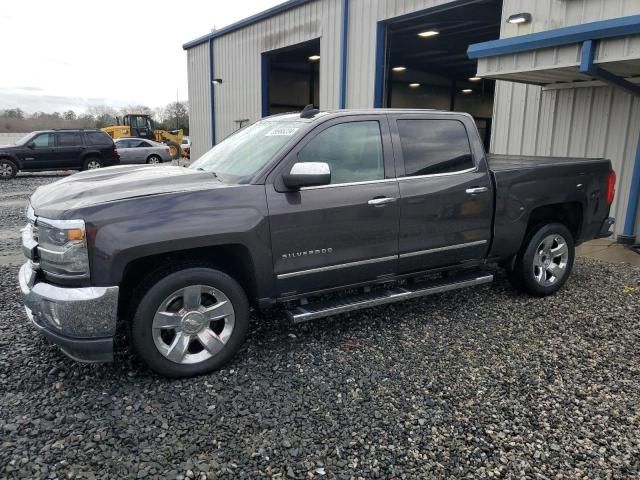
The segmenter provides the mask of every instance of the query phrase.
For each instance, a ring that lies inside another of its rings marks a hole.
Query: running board
[[[295,323],[300,323],[325,317],[352,311],[411,299],[493,282],[494,276],[490,274],[476,272],[472,274],[467,273],[452,277],[385,289],[355,295],[351,297],[303,305],[287,310],[287,316]]]

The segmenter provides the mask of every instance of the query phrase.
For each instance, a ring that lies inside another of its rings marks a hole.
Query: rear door
[[[55,146],[53,149],[53,159],[57,168],[81,168],[81,158],[82,154],[86,148],[83,141],[82,136],[79,132],[57,132],[55,135],[56,139]]]
[[[273,256],[278,293],[282,295],[306,292],[366,281],[395,274],[397,269],[398,229],[398,184],[395,174],[387,120],[383,115],[345,117],[328,121],[318,126],[298,144],[270,177],[266,186]],[[282,174],[288,173],[295,162],[327,162],[332,171],[332,184],[324,186],[303,188],[299,191],[287,191],[281,181]]]
[[[487,254],[490,241],[494,206],[492,186],[483,151],[479,145],[474,146],[469,142],[470,135],[477,135],[472,119],[462,115],[406,114],[392,117],[390,121],[400,189],[400,212],[399,269],[401,273],[434,268],[483,259]]]

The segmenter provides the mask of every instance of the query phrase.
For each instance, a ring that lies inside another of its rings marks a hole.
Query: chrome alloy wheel
[[[569,251],[567,241],[561,235],[553,234],[544,238],[538,246],[533,259],[533,269],[534,277],[538,284],[544,287],[548,287],[556,283],[566,275],[569,258]]]
[[[5,177],[12,177],[14,173],[13,168],[13,166],[9,163],[4,162],[0,162],[0,176]]]
[[[95,160],[92,160],[87,163],[87,169],[89,170],[101,168],[101,165],[99,161]]]
[[[155,314],[152,324],[152,333],[155,346],[162,355],[173,362],[181,364],[193,364],[203,362],[217,355],[224,347],[231,337],[235,324],[235,314],[233,306],[228,297],[218,289],[209,286],[199,285],[192,285],[174,292],[161,303]]]
[[[150,158],[149,157],[148,164],[160,164],[161,162],[161,161],[158,157],[154,156]]]

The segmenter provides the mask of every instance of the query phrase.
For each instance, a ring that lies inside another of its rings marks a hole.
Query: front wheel
[[[172,159],[175,160],[180,159],[181,155],[181,150],[180,145],[176,143],[171,141],[167,141],[166,144],[169,148],[169,152]]]
[[[17,175],[18,169],[17,165],[12,161],[8,159],[0,159],[0,180],[8,180],[13,178]]]
[[[573,237],[567,227],[559,223],[552,223],[538,228],[528,239],[515,260],[514,266],[509,272],[509,277],[513,285],[520,290],[535,296],[546,296],[554,294],[565,284],[571,273],[575,258],[575,247]]]
[[[213,269],[196,267],[179,270],[169,274],[162,272],[143,295],[132,322],[131,339],[134,348],[143,361],[153,370],[162,375],[173,378],[194,376],[210,372],[221,367],[235,354],[242,344],[248,330],[249,314],[249,305],[244,291],[234,279],[222,272]]]
[[[162,159],[157,155],[153,155],[149,156],[146,163],[149,164],[158,164],[162,163]]]

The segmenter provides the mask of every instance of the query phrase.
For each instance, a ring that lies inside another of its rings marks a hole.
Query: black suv
[[[76,169],[86,170],[119,164],[120,159],[112,139],[108,134],[100,130],[64,129],[32,132],[12,145],[0,146],[0,178],[5,180],[15,177],[18,171],[42,171]]]

